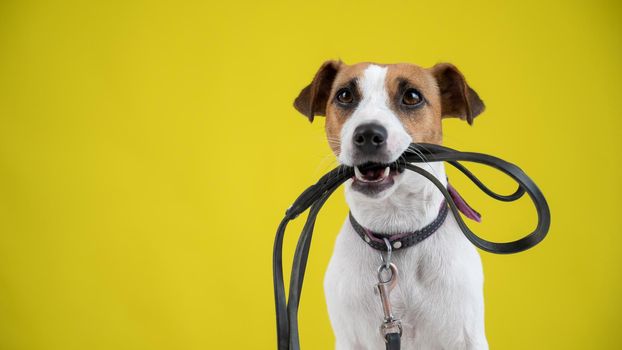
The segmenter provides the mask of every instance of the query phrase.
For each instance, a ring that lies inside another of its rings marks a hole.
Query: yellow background
[[[247,2],[68,1],[2,1],[0,5],[0,349],[273,349],[275,345],[271,267],[272,241],[277,224],[295,196],[335,164],[324,139],[322,117],[311,125],[290,106],[324,59],[340,58],[345,61],[412,62],[427,66],[446,60],[457,65],[488,106],[472,128],[457,120],[445,120],[445,143],[454,148],[490,153],[519,164],[538,183],[550,202],[553,218],[550,235],[539,247],[519,255],[501,256],[482,253],[486,279],[485,289],[487,334],[492,349],[620,349],[622,301],[620,187],[622,39],[620,3],[611,1],[363,1]],[[338,230],[348,210],[340,190],[320,214],[310,259],[300,317],[304,349],[330,349],[334,342],[324,303],[321,281]],[[484,223],[473,226],[489,238],[503,241],[527,232],[534,225],[534,213],[526,200],[512,205],[494,203],[452,171],[452,182],[484,216]],[[482,176],[500,190],[510,191],[513,186],[496,174],[484,171]],[[287,233],[286,254],[290,257],[301,225],[296,222]]]

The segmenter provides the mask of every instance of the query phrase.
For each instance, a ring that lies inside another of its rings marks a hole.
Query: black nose
[[[372,152],[383,147],[386,143],[387,135],[387,131],[382,125],[372,123],[360,125],[355,129],[353,137],[353,142],[355,146],[360,150],[364,152]]]

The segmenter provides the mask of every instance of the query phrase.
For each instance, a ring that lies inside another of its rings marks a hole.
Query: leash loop
[[[491,253],[502,254],[516,253],[531,248],[541,242],[549,231],[551,219],[550,209],[544,196],[535,183],[517,166],[496,157],[479,153],[457,151],[443,146],[433,144],[413,143],[400,158],[402,160],[393,164],[392,169],[413,171],[426,178],[434,184],[445,198],[458,225],[466,237],[478,248]],[[343,183],[354,176],[353,168],[341,165],[326,174],[301,194],[287,211],[277,230],[273,251],[273,277],[277,325],[278,350],[300,350],[297,314],[311,241],[314,226],[318,213],[332,193]],[[538,218],[536,227],[532,232],[517,240],[509,242],[494,242],[483,239],[470,230],[460,215],[459,209],[445,186],[434,175],[411,163],[446,162],[455,167],[472,181],[487,195],[497,200],[508,202],[515,201],[524,194],[528,195],[534,205]],[[297,245],[291,272],[289,291],[289,298],[286,299],[282,262],[282,254],[284,235],[288,223],[311,207]],[[518,187],[514,193],[509,195],[497,194],[484,185],[478,178],[458,162],[461,161],[479,163],[496,169],[507,175],[517,183]],[[401,324],[391,323],[399,320],[394,320],[382,324],[387,331],[384,337],[388,350],[400,349]],[[388,264],[391,275],[387,282],[397,281],[397,269],[392,270],[391,256],[387,254],[386,258],[381,255],[383,262],[381,269],[386,270]],[[387,244],[387,252],[392,248]]]

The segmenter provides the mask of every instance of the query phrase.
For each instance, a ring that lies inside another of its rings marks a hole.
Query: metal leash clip
[[[384,316],[384,320],[380,328],[381,334],[386,343],[388,334],[396,333],[402,336],[402,325],[400,320],[393,315],[390,300],[390,294],[397,284],[398,280],[398,270],[395,264],[391,263],[391,257],[392,251],[390,243],[388,239],[384,238],[385,243],[387,246],[387,253],[386,257],[381,254],[382,263],[378,269],[378,279],[379,283],[376,285],[382,304]],[[386,279],[382,277],[388,272],[388,278]]]

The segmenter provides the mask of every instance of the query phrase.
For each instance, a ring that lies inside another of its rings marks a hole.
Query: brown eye
[[[423,99],[421,95],[416,89],[411,88],[406,90],[403,96],[402,101],[403,105],[414,106],[420,104],[423,100]]]
[[[343,104],[349,104],[353,102],[353,95],[352,93],[349,89],[345,88],[338,91],[336,97],[337,101]]]

